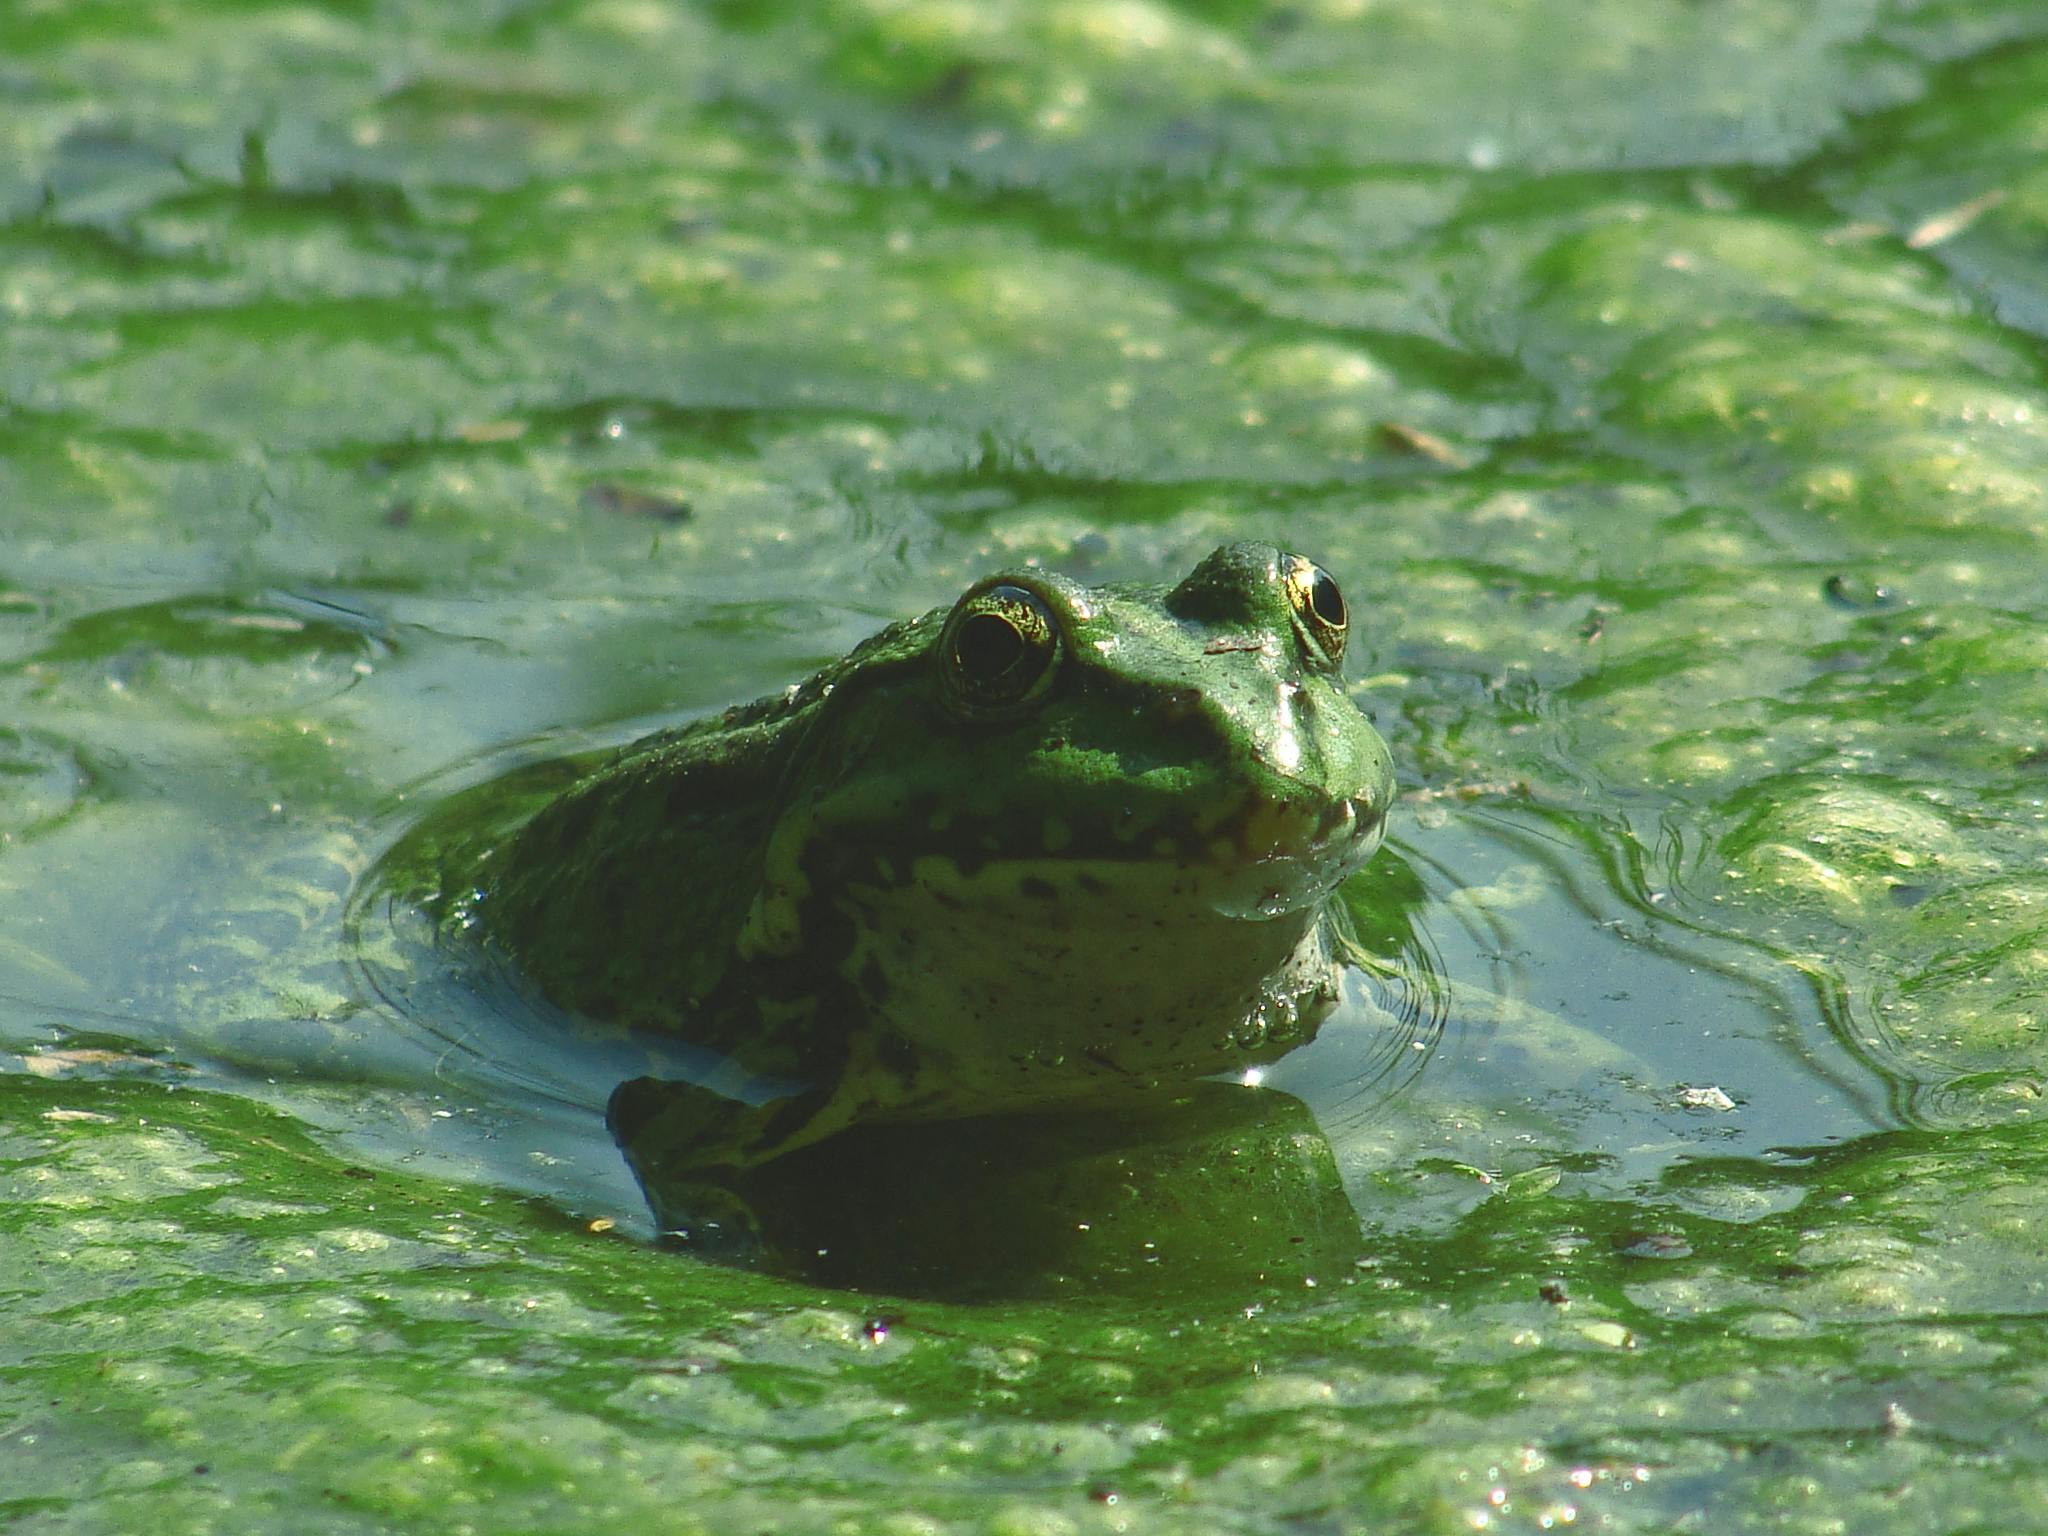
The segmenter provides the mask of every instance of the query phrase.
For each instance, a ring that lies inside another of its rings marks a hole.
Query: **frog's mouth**
[[[1161,783],[1135,778],[1120,792],[1089,795],[1050,792],[1000,811],[964,810],[956,800],[911,796],[882,816],[865,803],[856,821],[829,805],[811,824],[795,889],[808,892],[888,891],[916,885],[948,908],[981,910],[989,922],[1066,928],[1096,921],[1130,934],[1140,929],[1191,932],[1208,922],[1266,922],[1318,909],[1344,880],[1365,865],[1383,841],[1389,796],[1370,783],[1347,795],[1273,773],[1259,781],[1191,787],[1176,773]]]
[[[1212,849],[1220,862],[1242,862],[1279,858],[1318,861],[1343,854],[1353,844],[1369,838],[1375,848],[1384,826],[1384,812],[1365,797],[1342,797],[1320,805],[1258,795],[1243,809]]]
[[[1385,809],[1366,797],[1277,799],[1259,794],[1220,826],[1200,851],[1221,876],[1214,906],[1227,916],[1274,917],[1324,899],[1346,878],[1366,863],[1385,837]],[[1162,848],[1158,853],[1171,858],[1175,851]]]
[[[1258,790],[1218,810],[1146,816],[1129,803],[1110,815],[1086,820],[1051,814],[1038,821],[1015,817],[990,822],[949,820],[940,836],[915,850],[870,848],[860,862],[872,861],[872,879],[885,886],[906,878],[944,885],[970,880],[985,899],[1006,887],[1031,897],[1098,903],[1106,913],[1142,890],[1156,917],[1208,915],[1237,919],[1272,919],[1318,905],[1346,878],[1366,863],[1384,838],[1385,807],[1368,796],[1332,797],[1314,792],[1286,796]]]

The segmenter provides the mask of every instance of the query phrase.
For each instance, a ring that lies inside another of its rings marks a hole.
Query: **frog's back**
[[[759,1010],[734,1011],[731,996],[798,988],[789,975],[740,975],[739,937],[758,898],[765,852],[821,711],[840,690],[910,664],[923,645],[928,616],[890,626],[800,685],[635,743],[548,803],[517,832],[488,881],[485,927],[548,997],[586,1018],[624,1027],[687,1032],[692,1043],[724,1051],[752,1042]],[[793,1059],[775,1064],[797,1071],[815,1064]]]
[[[632,1025],[664,1022],[638,1016],[658,1007],[662,1015],[698,1014],[718,986],[748,899],[744,872],[756,864],[774,815],[767,789],[781,777],[795,741],[785,730],[717,721],[650,739],[628,750],[607,772],[587,778],[543,808],[514,838],[490,890],[484,915],[493,938],[518,957],[522,969],[549,997],[587,1017]]]

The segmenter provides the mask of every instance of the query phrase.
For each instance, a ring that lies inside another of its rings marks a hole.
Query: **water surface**
[[[2045,238],[2048,18],[2020,0],[1629,0],[775,5],[162,2],[12,6],[0,24],[0,1106],[0,1516],[12,1530],[1458,1530],[2013,1530],[2041,1528],[2048,1156],[2035,1125],[2048,1064],[2048,636]],[[662,1252],[570,1065],[477,1050],[460,1017],[381,1004],[347,944],[349,894],[396,827],[482,772],[764,694],[993,567],[1036,559],[1090,579],[1169,579],[1234,537],[1268,537],[1328,564],[1352,599],[1354,688],[1393,746],[1405,794],[1389,851],[1349,892],[1369,942],[1409,941],[1469,997],[1416,1035],[1408,1064],[1333,1036],[1275,1073],[1316,1111],[1358,1226],[1354,1253],[1226,1287],[950,1305],[733,1272]]]

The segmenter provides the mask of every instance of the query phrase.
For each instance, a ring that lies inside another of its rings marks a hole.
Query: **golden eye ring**
[[[1298,628],[1321,656],[1334,668],[1342,664],[1348,634],[1349,610],[1339,586],[1325,569],[1301,556],[1290,556],[1286,576],[1286,586],[1290,607]]]
[[[938,640],[940,667],[954,698],[969,711],[1007,711],[1030,701],[1048,686],[1062,656],[1063,643],[1059,624],[1043,598],[1014,583],[999,582],[964,596],[949,616]]]

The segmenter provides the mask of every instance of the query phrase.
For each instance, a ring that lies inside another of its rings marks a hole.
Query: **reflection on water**
[[[929,1234],[972,1234],[982,1212],[1089,1203],[1082,1190],[1120,1188],[1126,1213],[1151,1210],[1161,1237],[1187,1216],[1138,1193],[1142,1165],[1169,1168],[1212,1228],[1232,1229],[1232,1201],[1272,1202],[1275,1188],[1213,1183],[1214,1169],[1242,1159],[1295,1166],[1297,1192],[1314,1206],[1320,1165],[1298,1163],[1299,1102],[1321,1134],[1353,1217],[1339,1245],[1454,1220],[1517,1174],[1550,1169],[1584,1193],[1654,1198],[1667,1174],[1700,1156],[1768,1160],[1889,1124],[1884,1088],[1815,1010],[1802,975],[1758,967],[1754,954],[1614,889],[1602,844],[1555,817],[1491,809],[1458,815],[1391,850],[1347,892],[1368,939],[1345,976],[1343,1000],[1314,1040],[1243,1083],[1192,1085],[1158,1116],[1017,1116],[908,1128],[867,1128],[729,1182],[750,1214],[738,1215],[688,1171],[692,1085],[716,1081],[722,1095],[764,1103],[787,1086],[738,1083],[727,1060],[672,1038],[596,1028],[553,1009],[484,948],[441,936],[411,897],[371,881],[354,906],[358,973],[397,1033],[428,1059],[439,1092],[489,1105],[577,1148],[568,1161],[588,1170],[607,1113],[664,1229],[708,1253],[758,1252],[778,1266],[837,1281],[932,1286],[942,1265]],[[1041,1234],[1028,1246],[1041,1276],[1086,1270],[1083,1258]],[[1094,1284],[1130,1262],[1101,1237],[1091,1244]],[[1020,1285],[1025,1256],[998,1261],[995,1233],[974,1244]],[[514,1182],[546,1189],[556,1176],[525,1167]],[[1104,1231],[1100,1218],[1059,1228]]]
[[[494,948],[445,918],[466,908],[467,889],[441,888],[444,871],[474,869],[466,850],[493,846],[561,782],[563,769],[546,762],[509,767],[481,797],[420,796],[427,813],[401,833],[351,901],[349,928],[355,982],[450,1100],[500,1106],[494,1138],[520,1140],[501,1119],[565,1138],[573,1167],[592,1165],[591,1137],[610,1132],[614,1165],[633,1168],[662,1234],[704,1256],[745,1260],[824,1281],[951,1294],[1028,1292],[1053,1287],[1199,1287],[1357,1258],[1360,1226],[1309,1110],[1294,1095],[1261,1089],[1258,1077],[1168,1086],[1156,1104],[1098,1111],[966,1116],[936,1124],[860,1126],[754,1169],[707,1178],[700,1169],[707,1096],[759,1105],[790,1095],[794,1085],[753,1080],[728,1058],[670,1034],[631,1030],[571,1016],[542,998]],[[1347,970],[1342,1002],[1323,1029],[1341,1042],[1329,1060],[1345,1072],[1345,1103],[1357,1112],[1415,1079],[1441,1021],[1438,987],[1410,934],[1392,963]],[[460,1138],[464,1122],[451,1116],[441,1144]],[[514,1182],[535,1188],[534,1169],[523,1168]]]
[[[1220,1296],[1264,1283],[1302,1285],[1309,1276],[1347,1273],[1363,1251],[1359,1225],[1324,1140],[1300,1101],[1233,1083],[1195,1082],[1160,1094],[1158,1105],[1107,1112],[1015,1114],[906,1125],[859,1125],[706,1187],[695,1157],[694,1096],[669,1097],[670,1085],[641,1079],[621,1087],[610,1121],[670,1240],[696,1254],[745,1257],[778,1271],[830,1285],[952,1299],[1044,1295]]]
[[[1360,938],[1339,1006],[1313,1040],[1244,1083],[1193,1084],[1151,1116],[1013,1116],[933,1127],[868,1129],[776,1163],[745,1180],[768,1261],[824,1280],[943,1289],[941,1272],[970,1236],[989,1261],[978,1282],[1018,1290],[1084,1275],[1098,1286],[1157,1270],[1182,1224],[1257,1236],[1266,1209],[1297,1213],[1280,1247],[1330,1257],[1399,1231],[1442,1228],[1522,1174],[1549,1170],[1585,1194],[1686,1200],[1675,1170],[1704,1157],[1763,1161],[2014,1091],[1990,1075],[1930,1087],[1883,1078],[1884,1052],[1852,1048],[1799,969],[1768,963],[1616,879],[1616,833],[1521,808],[1465,808],[1399,840],[1345,892]],[[336,820],[267,823],[208,855],[244,882],[170,914],[153,931],[155,986],[136,985],[98,1009],[14,966],[7,1043],[44,1075],[143,1075],[249,1093],[320,1127],[361,1161],[414,1167],[532,1194],[647,1236],[691,1226],[694,1192],[672,1174],[677,1110],[644,1103],[622,1124],[614,1096],[624,1082],[716,1083],[725,1095],[767,1101],[784,1088],[739,1081],[727,1060],[673,1038],[597,1028],[552,1008],[486,948],[440,934],[417,892],[368,859],[462,787],[494,775],[544,794],[564,770],[535,761],[543,743],[463,766],[409,792],[396,824],[364,838]],[[1244,1237],[1179,1262],[1181,1278],[1270,1270],[1278,1254]],[[1029,1207],[1064,1215],[1050,1228],[987,1219]],[[38,959],[46,972],[79,975],[61,956]],[[1055,1235],[1094,1231],[1080,1250]]]

